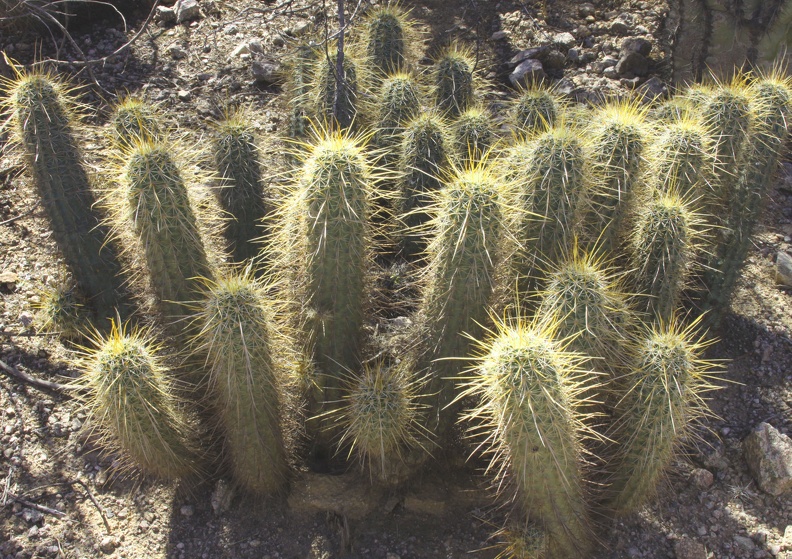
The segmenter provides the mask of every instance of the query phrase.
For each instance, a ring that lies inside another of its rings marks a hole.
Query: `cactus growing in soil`
[[[340,448],[349,447],[348,456],[357,455],[363,468],[367,469],[372,477],[385,484],[392,484],[402,480],[407,470],[404,464],[404,451],[422,444],[421,440],[427,437],[422,423],[422,406],[419,402],[423,381],[401,368],[394,366],[389,367],[380,361],[365,366],[362,374],[351,377],[344,407],[340,409],[341,419],[345,426],[339,444]]]
[[[162,315],[171,322],[189,315],[186,304],[196,299],[203,288],[200,278],[212,278],[212,272],[183,174],[177,161],[174,144],[166,140],[155,142],[140,140],[127,147],[120,156],[123,163],[119,180],[119,189],[107,197],[114,214],[114,226],[121,236],[131,223],[136,235],[140,252],[144,254],[152,286]]]
[[[630,214],[633,197],[641,188],[639,182],[644,163],[643,155],[648,142],[648,128],[645,118],[646,110],[634,102],[610,101],[593,115],[589,131],[591,138],[592,172],[595,182],[591,201],[593,208],[590,221],[591,230],[589,237],[598,238],[603,250],[615,253],[624,237],[625,217]]]
[[[682,196],[701,197],[714,202],[719,198],[718,186],[715,179],[716,175],[717,160],[711,132],[699,117],[691,114],[672,121],[665,125],[657,138],[649,147],[646,154],[647,162],[646,168],[648,181],[656,190],[667,191],[673,186]]]
[[[455,43],[443,50],[435,60],[432,72],[434,84],[434,93],[436,105],[441,114],[452,119],[457,117],[475,102],[475,89],[474,76],[475,60],[469,50]]]
[[[360,113],[358,104],[362,86],[365,82],[364,75],[365,67],[347,52],[344,57],[343,68],[344,74],[342,82],[342,90],[337,93],[336,62],[334,58],[329,56],[320,56],[313,71],[314,75],[313,94],[315,101],[315,113],[328,127],[337,126],[343,130],[348,130],[359,126],[358,118]]]
[[[406,69],[410,52],[415,41],[413,27],[407,19],[407,13],[397,6],[384,6],[375,9],[368,14],[363,24],[364,39],[367,57],[374,70],[382,75],[387,75],[402,71]]]
[[[559,116],[561,107],[558,100],[551,89],[541,86],[534,86],[524,90],[516,101],[510,115],[512,129],[515,135],[523,140],[547,131],[554,126]]]
[[[453,140],[453,147],[458,166],[462,166],[474,164],[481,159],[494,144],[495,138],[492,122],[492,116],[481,106],[471,106],[459,115],[458,119],[453,123],[451,132]]]
[[[194,442],[194,428],[189,422],[177,393],[177,386],[161,355],[161,349],[149,331],[135,329],[128,332],[126,326],[114,320],[108,336],[95,334],[92,348],[86,348],[81,364],[85,374],[78,382],[84,392],[83,403],[89,416],[86,424],[100,434],[107,448],[121,450],[127,468],[139,467],[145,473],[168,479],[176,479],[198,472],[200,455]]]
[[[146,140],[155,141],[162,136],[162,127],[160,123],[161,118],[154,107],[142,99],[137,97],[130,96],[122,99],[114,108],[111,118],[111,133],[116,146],[122,147],[130,144],[136,140]]]
[[[75,136],[75,102],[67,86],[49,75],[41,73],[18,72],[15,79],[2,81],[0,87],[8,93],[2,105],[12,116],[11,122],[18,143],[22,148],[43,206],[47,214],[54,239],[79,290],[97,317],[104,320],[127,310],[123,298],[125,292],[115,243],[107,238],[107,231],[95,207],[96,198]]]
[[[425,209],[431,204],[432,194],[441,188],[443,175],[448,171],[450,148],[449,136],[445,123],[439,118],[431,114],[421,114],[406,125],[400,148],[399,168],[403,170],[400,181],[400,216],[406,227],[402,242],[402,250],[406,256],[413,256],[424,249],[426,233],[423,226],[430,218]]]
[[[81,310],[83,306],[72,284],[66,282],[62,282],[53,287],[43,290],[40,301],[38,305],[40,314],[40,330],[48,332],[56,332],[62,340],[76,341],[87,333],[82,330],[85,319]]]
[[[314,49],[307,45],[302,45],[295,52],[288,76],[287,87],[289,92],[290,108],[287,132],[288,137],[294,139],[308,138],[310,130],[310,100],[311,84],[313,83],[315,66],[318,55]]]
[[[247,490],[259,494],[272,494],[282,490],[286,482],[287,463],[280,423],[281,411],[280,380],[274,355],[279,347],[273,333],[273,318],[263,287],[254,280],[249,266],[243,273],[226,276],[208,284],[205,296],[194,319],[200,331],[197,335],[201,355],[207,355],[210,393],[214,396],[213,405],[221,428],[225,435],[225,448],[235,480]]]
[[[636,293],[646,296],[645,302],[638,306],[652,315],[656,321],[668,322],[676,311],[681,301],[682,293],[692,272],[700,248],[703,231],[703,220],[687,201],[679,196],[673,188],[669,192],[655,194],[641,206],[628,247],[634,285]]]
[[[492,460],[488,469],[499,474],[497,485],[508,501],[516,504],[521,514],[541,527],[545,531],[548,556],[558,559],[584,557],[592,544],[593,538],[584,484],[585,464],[582,454],[584,438],[590,436],[584,422],[588,418],[580,412],[581,393],[594,388],[581,382],[588,374],[581,366],[582,356],[566,350],[555,338],[553,321],[528,323],[517,319],[498,324],[490,339],[480,343],[478,363],[462,392],[462,396],[475,396],[480,403],[466,415],[473,423],[472,435],[483,434]]]
[[[385,157],[392,160],[397,158],[398,147],[401,141],[402,133],[407,123],[419,114],[421,107],[421,97],[419,85],[414,77],[407,73],[396,73],[390,75],[381,82],[380,89],[380,94],[376,97],[374,111],[376,115],[377,129],[373,140],[375,145],[382,148],[396,148],[386,152]]]
[[[370,217],[373,196],[372,171],[366,159],[361,140],[334,131],[324,134],[306,147],[305,158],[292,192],[279,210],[280,228],[273,240],[273,249],[278,251],[276,268],[290,273],[289,283],[294,291],[292,296],[298,305],[297,327],[303,332],[303,345],[308,358],[316,367],[315,384],[309,396],[309,415],[317,415],[331,402],[337,406],[341,399],[347,370],[357,370],[363,322],[365,314],[372,235]],[[327,439],[329,434],[321,431],[321,421],[313,421],[318,437]]]
[[[532,243],[533,255],[527,255],[523,276],[530,276],[538,271],[534,259],[538,257],[546,269],[547,264],[557,261],[570,251],[581,219],[581,210],[589,195],[590,183],[587,148],[581,134],[559,122],[555,127],[540,135],[527,146],[528,160],[512,162],[514,180],[522,185],[522,197],[525,211],[533,215],[524,232],[520,232],[522,243]],[[519,145],[515,153],[520,154]]]
[[[683,328],[672,315],[669,321],[656,324],[634,343],[630,351],[632,362],[631,369],[623,380],[626,389],[617,407],[617,421],[609,437],[619,443],[619,451],[613,463],[609,505],[614,511],[621,514],[633,511],[655,492],[658,484],[678,450],[679,443],[690,434],[695,421],[707,415],[708,411],[703,396],[707,391],[717,388],[712,384],[712,363],[703,360],[699,357],[707,344],[696,333],[697,321]]]
[[[708,326],[717,325],[726,310],[750,246],[753,234],[779,164],[779,159],[788,137],[788,124],[792,108],[792,88],[789,78],[784,77],[776,70],[766,76],[762,76],[750,85],[751,110],[754,120],[754,127],[744,154],[744,164],[731,192],[727,193],[727,208],[724,227],[704,275],[704,283],[707,289],[699,296],[704,310],[710,312],[705,321]]]
[[[215,163],[219,172],[220,182],[217,192],[222,209],[229,214],[230,219],[226,220],[224,234],[229,246],[229,252],[234,262],[241,263],[254,258],[258,255],[260,247],[255,240],[262,236],[261,221],[269,212],[268,204],[263,189],[259,153],[256,144],[255,133],[245,110],[238,108],[233,110],[229,110],[215,128],[213,147]]]
[[[442,442],[451,429],[458,406],[450,406],[457,392],[452,380],[464,367],[463,359],[468,357],[472,339],[481,334],[499,288],[501,265],[505,260],[505,200],[509,197],[486,161],[452,176],[446,186],[435,194],[432,225],[433,233],[427,252],[429,261],[423,297],[420,307],[420,321],[425,329],[422,333],[421,354],[417,360],[418,368],[428,368],[431,376],[427,392],[432,395],[427,402],[431,407],[430,428]]]

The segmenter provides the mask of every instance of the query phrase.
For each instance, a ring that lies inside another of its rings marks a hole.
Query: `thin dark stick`
[[[13,222],[23,218],[33,213],[38,207],[39,203],[37,201],[34,206],[24,213],[1,222],[0,221],[0,225],[5,225]]]
[[[57,336],[61,334],[60,332],[29,332],[31,333],[12,332],[1,330],[0,335],[7,338],[11,338],[20,337],[25,338],[42,337]]]
[[[0,368],[9,375],[18,379],[37,388],[50,391],[54,391],[62,394],[68,396],[70,392],[74,390],[72,387],[62,384],[36,378],[8,365],[0,359]]]
[[[102,508],[91,492],[86,483],[78,479],[71,482],[67,482],[72,486],[77,483],[82,486],[89,498],[93,503],[99,512],[109,536],[112,532],[109,523],[105,514]]]
[[[11,493],[8,493],[8,496],[12,502],[13,501],[17,502],[25,506],[39,511],[45,513],[53,515],[62,518],[66,516],[64,512],[31,502],[21,498]]]

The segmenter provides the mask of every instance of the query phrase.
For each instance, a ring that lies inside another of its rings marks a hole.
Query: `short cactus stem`
[[[111,119],[113,140],[119,148],[141,140],[152,141],[158,140],[162,135],[161,117],[157,114],[155,108],[144,100],[137,97],[126,97],[115,106]]]
[[[469,108],[460,114],[459,118],[452,124],[452,135],[456,159],[459,166],[472,165],[481,160],[495,142],[495,136],[492,124],[492,117],[484,108],[477,106]]]
[[[694,198],[701,197],[709,201],[716,201],[719,196],[719,187],[716,182],[716,171],[717,160],[711,132],[699,117],[690,115],[673,121],[666,125],[655,141],[647,148],[647,178],[656,190],[667,192],[672,186],[683,196]]]
[[[250,268],[241,274],[223,277],[208,285],[205,299],[201,300],[199,313],[194,318],[200,330],[197,339],[202,354],[207,356],[210,392],[214,397],[214,406],[220,426],[226,437],[225,449],[235,480],[244,488],[257,494],[269,495],[282,491],[287,481],[287,466],[280,421],[282,410],[280,399],[281,381],[274,356],[278,342],[273,335],[273,319],[263,287],[254,280]]]
[[[791,113],[792,90],[788,79],[772,74],[750,85],[750,93],[752,97],[751,112],[754,118],[754,125],[744,155],[745,163],[732,191],[728,193],[726,220],[704,276],[704,283],[707,288],[700,296],[702,310],[709,312],[704,321],[707,327],[717,326],[728,308],[730,300],[751,245],[751,238],[756,228],[788,137],[788,124]]]
[[[366,53],[372,67],[382,75],[392,74],[404,70],[407,65],[408,54],[410,50],[411,26],[407,19],[407,14],[399,8],[394,6],[378,7],[368,14],[363,24],[365,37]]]
[[[703,226],[703,221],[687,202],[674,192],[673,188],[668,193],[658,193],[642,204],[629,245],[631,266],[636,293],[645,297],[636,307],[646,311],[657,321],[668,322],[676,311],[682,300],[682,293],[694,268],[699,250]]]
[[[469,50],[458,45],[454,44],[442,52],[439,57],[434,61],[433,76],[435,92],[435,102],[440,113],[453,120],[475,103],[474,77],[473,72],[475,62]]]
[[[9,94],[3,104],[11,114],[16,140],[22,149],[43,207],[46,212],[53,237],[78,288],[95,317],[102,323],[119,313],[128,312],[128,303],[123,300],[125,294],[116,242],[108,237],[108,231],[96,207],[96,198],[75,134],[74,100],[70,96],[66,86],[47,75],[38,73],[19,73],[14,80],[3,81],[2,86]]]
[[[555,125],[561,111],[560,104],[551,89],[541,86],[529,88],[521,92],[511,111],[511,126],[514,133],[519,139],[524,140],[547,131]]]
[[[85,424],[100,434],[107,448],[120,450],[124,456],[123,467],[128,469],[137,468],[148,474],[167,479],[177,479],[198,472],[200,457],[193,435],[195,430],[188,420],[183,403],[177,395],[175,383],[158,346],[149,332],[137,330],[127,331],[124,325],[113,322],[111,330],[107,337],[95,334],[94,347],[86,351],[81,364],[85,374],[79,382],[84,391],[83,402],[90,419]]]
[[[165,319],[173,324],[175,331],[181,330],[174,322],[189,315],[187,304],[197,298],[204,288],[200,278],[211,278],[213,273],[209,264],[196,217],[181,170],[173,156],[173,146],[165,142],[141,142],[131,145],[124,155],[125,163],[120,182],[125,205],[117,211],[116,227],[124,227],[131,223],[137,236],[140,249],[145,256],[151,284],[161,312]]]
[[[648,128],[645,118],[646,111],[633,102],[609,102],[593,116],[589,131],[591,138],[592,172],[594,183],[591,203],[594,209],[590,214],[587,237],[598,241],[603,250],[615,254],[624,240],[634,197],[641,188],[640,180],[644,165],[644,154],[648,139]]]
[[[580,224],[583,204],[587,202],[590,186],[590,175],[587,148],[582,138],[576,131],[559,124],[528,144],[529,159],[525,162],[524,179],[519,181],[524,192],[521,198],[530,205],[523,208],[527,215],[532,214],[522,242],[533,248],[527,260],[523,275],[527,277],[536,275],[551,262],[556,262],[570,251]],[[539,259],[541,265],[536,265],[535,258]]]
[[[378,484],[391,485],[401,482],[410,474],[406,459],[408,449],[421,446],[421,439],[426,438],[423,427],[422,406],[419,402],[423,382],[402,368],[394,366],[389,367],[380,362],[365,366],[362,374],[351,377],[344,407],[340,411],[345,428],[339,444],[341,449],[348,447],[348,456],[356,455],[361,465]]]
[[[515,503],[527,521],[533,521],[545,531],[548,557],[569,559],[587,556],[593,541],[584,481],[586,472],[583,456],[583,440],[591,436],[584,423],[585,416],[580,412],[580,393],[593,388],[580,382],[588,375],[581,365],[583,357],[565,349],[555,338],[552,325],[515,320],[498,326],[492,338],[479,343],[480,356],[473,374],[461,395],[475,397],[480,403],[466,415],[473,424],[473,433],[486,433],[485,449],[493,456],[488,470],[501,473],[497,482],[505,501]]]
[[[618,420],[608,437],[618,443],[618,453],[612,465],[613,469],[609,507],[620,515],[632,512],[643,504],[655,493],[663,475],[671,464],[680,444],[690,433],[696,421],[709,413],[702,395],[715,387],[712,383],[712,363],[701,360],[700,355],[707,344],[696,333],[697,322],[683,329],[673,316],[668,322],[660,322],[633,343],[631,369],[624,378],[625,388],[617,409]]]
[[[306,148],[306,157],[292,193],[280,210],[280,230],[273,241],[281,257],[275,269],[288,270],[290,276],[287,280],[294,292],[291,296],[299,306],[296,310],[307,361],[313,363],[315,370],[308,405],[308,416],[317,416],[341,404],[347,373],[358,369],[360,344],[369,284],[367,275],[372,256],[372,237],[370,217],[373,195],[371,170],[364,153],[363,143],[340,132],[331,132],[318,138]],[[314,431],[319,445],[329,449],[332,434],[323,428],[327,419],[309,421],[308,427]]]
[[[55,286],[44,290],[39,305],[40,318],[39,322],[41,331],[56,333],[62,340],[77,341],[88,333],[84,329],[85,318],[79,295],[70,283],[62,282]]]
[[[357,121],[359,113],[358,104],[362,82],[360,73],[364,70],[347,52],[344,58],[343,69],[344,75],[340,81],[341,90],[337,92],[338,81],[336,75],[336,62],[334,57],[321,57],[317,62],[317,67],[314,71],[314,94],[317,105],[316,114],[324,121],[324,125],[330,127],[337,127],[341,130],[349,130],[360,125]]]
[[[267,234],[261,228],[262,220],[270,211],[263,189],[259,155],[254,130],[244,111],[239,109],[229,113],[216,127],[213,145],[215,162],[219,172],[219,186],[217,193],[222,209],[230,215],[224,226],[224,234],[229,247],[229,252],[234,262],[241,263],[252,260],[257,257],[260,249],[257,239]]]
[[[401,141],[399,167],[402,171],[400,182],[400,217],[406,227],[402,240],[402,252],[409,258],[422,252],[426,247],[426,224],[430,218],[426,210],[433,199],[433,194],[441,188],[444,174],[448,172],[449,160],[451,147],[447,129],[443,120],[430,114],[423,114],[408,122]]]
[[[375,111],[377,115],[377,128],[374,138],[375,146],[382,148],[396,148],[397,152],[406,124],[419,115],[421,107],[421,96],[418,84],[414,77],[406,73],[391,74],[381,82],[379,94],[375,102]],[[386,155],[389,159],[397,158],[389,151]]]
[[[431,405],[429,425],[441,443],[447,439],[459,407],[451,404],[457,393],[453,379],[465,368],[464,359],[470,356],[471,340],[481,334],[498,291],[499,271],[503,261],[505,222],[503,203],[504,191],[491,169],[484,163],[453,176],[444,188],[436,193],[432,224],[434,233],[428,248],[427,280],[419,313],[426,330],[421,345],[423,353],[418,360],[419,368],[428,368],[430,375],[427,404]]]

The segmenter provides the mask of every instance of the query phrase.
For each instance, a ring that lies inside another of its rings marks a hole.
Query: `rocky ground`
[[[185,558],[291,558],[374,557],[392,559],[495,557],[490,535],[500,518],[473,463],[452,477],[429,472],[405,493],[377,494],[351,476],[297,476],[289,499],[259,502],[234,493],[223,480],[194,484],[111,477],[112,459],[100,456],[81,428],[85,417],[72,399],[41,391],[2,375],[0,384],[0,558],[54,557]],[[769,203],[737,293],[709,357],[723,360],[723,386],[709,402],[715,415],[702,443],[688,447],[689,458],[676,463],[655,501],[603,533],[602,558],[653,558],[706,559],[792,557],[792,491],[773,497],[748,468],[758,459],[744,456],[744,440],[764,422],[783,435],[792,435],[792,291],[776,282],[777,261],[792,250],[792,164],[787,164]],[[294,42],[325,25],[321,4],[297,0],[280,3],[242,1],[183,0],[158,7],[156,20],[124,52],[87,68],[64,62],[56,66],[85,85],[80,98],[89,106],[83,140],[89,162],[100,166],[107,102],[125,91],[141,93],[160,104],[168,118],[199,145],[221,106],[228,101],[250,103],[264,145],[277,146],[276,136],[285,132],[286,116],[279,75]],[[510,85],[526,76],[543,75],[556,82],[560,91],[581,102],[635,89],[647,99],[671,90],[673,31],[679,14],[661,1],[539,2],[426,1],[402,3],[412,8],[428,52],[454,37],[475,44],[492,87],[488,100],[496,107],[510,97]],[[59,379],[80,375],[70,363],[70,350],[53,337],[37,335],[36,308],[43,286],[58,282],[61,266],[28,177],[0,132],[0,360],[40,378]],[[128,14],[126,30],[115,14],[70,29],[75,45],[22,33],[0,34],[0,50],[20,63],[31,63],[36,56],[67,61],[104,58],[129,40],[144,21],[146,12]]]

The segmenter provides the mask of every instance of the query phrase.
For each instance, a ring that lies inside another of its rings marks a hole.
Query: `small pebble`
[[[191,505],[185,505],[180,508],[180,511],[181,515],[189,517],[193,515],[194,513],[194,507]]]

